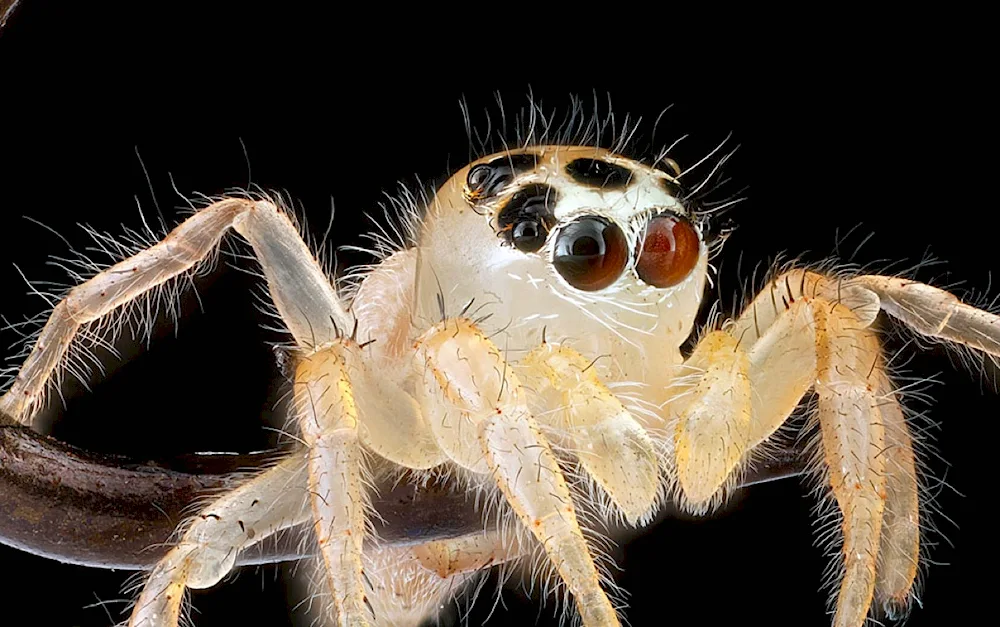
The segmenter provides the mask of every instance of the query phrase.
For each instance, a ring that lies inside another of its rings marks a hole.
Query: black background
[[[726,171],[750,199],[731,214],[738,226],[723,255],[721,293],[728,309],[750,269],[784,251],[814,261],[835,253],[838,236],[858,227],[839,248],[846,257],[871,233],[875,234],[855,255],[856,262],[919,261],[927,250],[946,264],[923,270],[918,277],[984,292],[996,267],[996,203],[989,191],[996,159],[981,147],[996,142],[989,104],[974,87],[975,53],[956,52],[957,65],[922,54],[918,43],[889,45],[862,60],[793,58],[787,71],[767,70],[748,46],[727,52],[703,45],[698,54],[685,55],[665,44],[619,54],[605,42],[553,35],[520,45],[436,25],[408,37],[320,16],[205,14],[171,8],[152,16],[28,2],[1,36],[3,136],[0,146],[0,313],[13,321],[45,307],[28,292],[13,263],[34,281],[62,278],[45,260],[66,251],[66,243],[22,215],[44,223],[78,246],[87,245],[77,221],[115,232],[140,225],[136,197],[148,216],[155,216],[154,195],[169,224],[176,224],[182,194],[216,194],[248,183],[288,192],[320,235],[335,198],[334,244],[359,244],[367,212],[400,180],[436,182],[470,157],[458,100],[467,98],[477,127],[498,90],[509,111],[523,107],[529,89],[549,107],[566,107],[569,95],[612,100],[614,112],[643,116],[644,141],[664,106],[675,104],[658,125],[656,147],[690,132],[678,161],[691,164],[730,132],[741,147]],[[263,428],[278,378],[266,343],[281,338],[261,329],[250,292],[254,281],[223,267],[197,284],[203,308],[189,291],[179,329],[164,320],[148,349],[124,346],[131,360],[114,368],[92,395],[73,389],[54,433],[81,446],[151,458],[190,450],[246,450],[267,445],[274,437]],[[627,617],[633,625],[752,623],[826,625],[825,593],[817,592],[826,560],[814,545],[812,499],[795,480],[753,488],[726,513],[711,520],[665,521],[623,547],[621,585],[632,594]],[[977,624],[986,611],[984,574],[996,560],[991,522],[998,401],[983,377],[953,368],[947,352],[938,348],[915,355],[906,367],[916,375],[936,377],[929,416],[943,427],[931,431],[944,462],[930,458],[932,471],[952,487],[937,487],[941,530],[922,601],[908,625]],[[43,625],[111,625],[100,600],[117,621],[127,574],[66,566],[0,547],[0,601]],[[298,592],[288,592],[278,576],[288,569],[266,567],[194,596],[196,625],[285,625]],[[509,589],[489,624],[556,624],[551,611]],[[491,611],[487,597],[469,618],[479,625]],[[690,56],[711,57],[704,71],[691,65]]]

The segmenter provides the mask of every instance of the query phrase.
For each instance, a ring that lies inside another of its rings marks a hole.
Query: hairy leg
[[[131,615],[128,627],[177,627],[181,612],[185,590],[189,588],[205,588],[215,585],[232,569],[239,551],[283,529],[300,524],[309,519],[305,454],[297,453],[219,498],[194,518],[180,540],[152,570]]]
[[[705,336],[685,363],[687,367],[701,374],[688,387],[678,386],[679,398],[672,403],[672,411],[678,412],[673,434],[673,447],[677,478],[681,488],[683,507],[696,512],[704,511],[730,475],[732,470],[746,456],[751,426],[750,362],[746,352],[740,349],[737,340],[719,330]]]
[[[709,333],[700,341],[686,365],[692,373],[677,384],[675,399],[667,406],[668,424],[673,424],[672,442],[681,506],[690,511],[703,512],[722,496],[728,483],[736,480],[749,452],[772,435],[788,418],[814,383],[816,367],[816,346],[812,304],[804,298],[782,307],[780,312],[756,322],[746,314],[720,331]]]
[[[889,617],[903,617],[908,610],[914,594],[914,586],[919,564],[921,545],[919,488],[912,439],[903,411],[892,383],[884,373],[880,373],[878,393],[879,407],[885,434],[884,468],[886,497],[876,573],[875,597]]]
[[[865,623],[875,588],[876,566],[886,497],[885,448],[885,429],[876,393],[878,381],[882,378],[880,346],[873,331],[866,329],[849,309],[841,305],[815,307],[817,351],[817,381],[818,413],[823,451],[831,489],[841,511],[843,543],[842,551],[843,571],[834,623],[835,627],[859,627]]]
[[[428,417],[442,446],[461,464],[463,459],[473,471],[484,467],[493,477],[520,520],[541,544],[575,599],[576,606],[586,627],[615,626],[620,624],[615,610],[601,586],[601,580],[577,519],[575,505],[556,458],[538,425],[527,409],[521,385],[495,345],[468,320],[446,320],[419,338],[415,366],[423,381],[422,394]],[[445,424],[446,414],[453,418]]]
[[[497,532],[483,532],[450,539],[409,546],[379,546],[365,552],[365,561],[369,584],[369,596],[379,627],[419,627],[439,616],[442,608],[462,593],[462,589],[491,567],[520,557],[521,551],[514,536],[504,543]]]
[[[362,552],[366,528],[366,508],[370,507],[362,481],[363,463],[358,433],[358,411],[348,370],[348,362],[358,360],[358,347],[349,340],[341,340],[320,347],[300,358],[296,368],[294,410],[302,437],[308,449],[308,483],[316,537],[323,563],[327,588],[331,594],[338,625],[359,627],[371,624],[372,618],[365,603],[362,567]]]
[[[289,216],[269,200],[225,199],[210,205],[189,218],[158,243],[104,271],[73,289],[55,308],[13,384],[0,400],[0,412],[28,425],[42,402],[49,382],[57,376],[72,341],[82,326],[97,320],[176,277],[195,268],[214,251],[223,235],[232,227],[249,241],[263,270],[273,302],[298,346],[312,349],[335,341],[352,323],[323,268],[317,262]],[[357,478],[359,456],[357,414],[348,432],[336,424],[323,425],[324,409],[311,407],[314,420],[300,420],[307,440],[316,446],[310,464],[310,481],[315,493],[346,495],[354,510],[345,517],[334,511],[329,500],[314,502],[318,533],[326,557],[336,548],[341,527],[357,532],[357,538],[342,547],[347,566],[337,565],[329,572],[344,595],[339,598],[351,618],[363,614],[359,555],[364,526],[356,514],[363,502]],[[442,458],[414,402],[407,400],[397,387],[359,371],[359,378],[364,378],[359,401],[371,421],[359,436],[377,452],[398,463],[421,469],[440,463]],[[156,591],[179,586],[178,580],[188,581],[192,556],[179,547],[170,553],[171,564],[162,564],[143,598],[172,599],[172,606],[161,608],[154,603],[138,617],[167,616],[180,610],[180,596]],[[304,371],[302,383],[307,389],[329,373],[331,359],[312,354],[313,362],[322,362],[319,373]],[[198,568],[205,570],[212,557],[199,557]],[[216,554],[221,571],[228,571],[227,562]]]
[[[536,414],[537,420],[556,437],[557,444],[571,451],[582,467],[597,483],[630,524],[636,525],[654,515],[660,486],[658,457],[653,441],[643,428],[599,378],[590,361],[572,348],[546,343],[532,351],[516,365],[525,385],[545,400],[545,406],[559,410]]]
[[[0,399],[0,412],[28,425],[44,401],[45,392],[51,379],[56,377],[74,338],[82,327],[101,318],[170,280],[195,268],[214,251],[223,235],[233,226],[251,241],[265,270],[279,312],[298,343],[309,346],[335,339],[337,326],[346,327],[349,319],[325,274],[308,249],[288,215],[268,200],[223,199],[197,212],[155,245],[114,265],[74,288],[57,304],[9,390]]]
[[[697,472],[680,473],[680,485],[686,493],[693,482],[695,495],[711,494],[711,488],[746,457],[725,454],[735,446],[725,437],[704,437],[736,433],[746,452],[765,440],[784,422],[810,387],[816,389],[824,459],[832,492],[842,514],[843,572],[834,623],[846,627],[862,626],[875,596],[892,612],[906,606],[910,598],[919,556],[919,502],[911,436],[886,372],[878,338],[869,327],[881,305],[878,295],[858,282],[795,269],[771,282],[738,319],[727,324],[724,329],[739,345],[730,348],[714,332],[705,337],[690,361],[703,373],[698,379],[701,389],[692,383],[693,395],[670,407],[681,414],[679,426],[692,431],[707,444],[693,456],[677,455],[677,466],[690,465]],[[743,375],[750,381],[750,427],[744,441],[739,411],[748,403],[727,401]],[[700,419],[692,422],[690,408],[709,405],[706,400],[715,400]],[[742,350],[749,358],[745,369],[728,366]],[[712,482],[689,480],[707,476],[705,468],[719,471],[711,474]],[[934,330],[946,327],[940,320]]]

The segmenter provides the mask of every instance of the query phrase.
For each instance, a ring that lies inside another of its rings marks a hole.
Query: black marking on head
[[[537,155],[530,153],[517,153],[496,158],[486,163],[477,165],[469,170],[466,183],[469,197],[477,202],[494,197],[510,184],[518,174],[534,169],[537,164]]]
[[[558,199],[558,192],[553,188],[544,184],[536,183],[527,185],[515,192],[497,216],[498,232],[507,244],[514,246],[524,252],[534,252],[541,248],[544,243],[549,231],[556,221],[553,210]]]
[[[577,182],[585,185],[607,189],[620,189],[626,187],[632,179],[633,173],[630,169],[620,165],[601,160],[586,158],[579,158],[570,162],[566,167],[566,172]]]

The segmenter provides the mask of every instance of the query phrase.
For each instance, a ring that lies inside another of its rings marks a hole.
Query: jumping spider
[[[718,505],[746,467],[812,390],[822,441],[819,451],[829,489],[842,512],[843,566],[834,625],[861,627],[875,603],[894,614],[910,605],[921,552],[921,506],[910,433],[873,322],[882,310],[918,334],[1000,356],[1000,319],[931,286],[899,278],[785,267],[737,317],[709,328],[685,358],[681,348],[692,334],[708,280],[710,245],[703,216],[690,203],[689,173],[665,157],[650,165],[590,146],[538,145],[485,156],[462,168],[406,218],[406,243],[340,290],[332,284],[282,205],[268,196],[221,197],[189,218],[158,243],[74,287],[56,307],[0,405],[0,413],[30,425],[79,330],[203,263],[231,228],[249,242],[262,269],[274,307],[291,335],[295,426],[305,447],[212,503],[187,524],[178,542],[151,572],[128,624],[145,627],[178,625],[186,589],[214,586],[232,569],[238,551],[286,527],[312,521],[332,610],[340,625],[420,624],[474,572],[535,552],[545,555],[587,627],[621,624],[587,534],[591,515],[641,527],[669,500],[696,514]],[[499,524],[475,535],[411,546],[381,546],[372,539],[366,476],[372,472],[399,472],[416,481],[443,476],[492,500]]]

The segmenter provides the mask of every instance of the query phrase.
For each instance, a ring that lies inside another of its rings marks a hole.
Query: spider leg
[[[750,365],[746,352],[739,348],[738,340],[718,330],[703,337],[686,363],[687,367],[701,373],[696,382],[679,386],[679,397],[673,402],[673,410],[679,413],[672,434],[676,475],[683,492],[682,506],[696,512],[703,511],[730,475],[732,470],[744,457],[748,447],[751,424],[751,408]]]
[[[193,519],[178,543],[153,568],[135,605],[129,623],[129,627],[177,627],[182,608],[185,590],[189,588],[206,588],[214,585],[230,571],[240,550],[284,529],[309,520],[308,500],[306,492],[306,459],[304,454],[294,454],[276,466],[258,475],[234,490],[221,496]]]
[[[439,442],[455,461],[472,469],[491,473],[521,522],[541,544],[574,598],[585,627],[616,626],[620,624],[615,610],[601,586],[600,577],[579,524],[570,491],[554,453],[526,406],[521,385],[495,345],[468,320],[446,320],[433,328],[418,340],[415,367],[423,379],[423,387],[418,386],[428,416]],[[460,418],[443,424],[445,414],[459,414]]]
[[[1000,356],[1000,317],[962,302],[951,293],[925,284],[900,278],[872,275],[858,276],[851,280],[875,293],[880,300],[881,308],[889,314],[920,334],[961,344],[994,356]]]
[[[74,288],[55,307],[11,387],[0,399],[0,411],[24,424],[28,424],[41,403],[47,383],[62,362],[71,343],[81,326],[98,319],[142,294],[191,269],[208,256],[239,213],[246,210],[252,203],[246,200],[226,199],[203,209],[176,228],[162,241],[130,258],[114,265]]]
[[[771,316],[760,315],[756,325],[751,315],[749,328],[745,324],[747,315],[729,324],[725,330],[706,334],[684,366],[694,374],[680,380],[667,412],[671,416],[668,448],[674,448],[672,475],[677,476],[681,508],[697,513],[707,511],[725,492],[724,487],[738,479],[738,472],[754,448],[773,434],[788,418],[814,383],[816,367],[813,305],[804,298],[783,306]]]
[[[893,385],[884,373],[880,373],[879,404],[885,435],[885,504],[876,574],[875,597],[881,604],[886,615],[891,618],[902,618],[907,612],[914,597],[914,586],[919,564],[921,545],[919,492],[912,438]]]
[[[183,222],[157,244],[112,266],[72,289],[55,307],[9,390],[0,399],[0,411],[23,424],[30,424],[34,415],[43,403],[48,382],[58,373],[72,341],[82,326],[95,321],[162,284],[194,268],[211,254],[229,228],[234,227],[250,240],[260,258],[278,310],[298,343],[309,346],[332,340],[336,335],[336,326],[347,327],[348,317],[322,269],[312,256],[289,217],[273,203],[266,200],[224,199],[203,209]]]
[[[886,441],[881,409],[875,393],[882,375],[880,346],[873,331],[864,328],[851,311],[841,304],[830,308],[818,306],[814,309],[816,324],[818,413],[824,457],[829,475],[829,483],[842,515],[844,569],[833,624],[838,627],[860,627],[865,622],[873,597],[886,493]]]
[[[844,627],[863,626],[874,596],[891,613],[904,611],[911,597],[919,556],[919,503],[912,440],[894,388],[885,371],[881,345],[870,325],[881,306],[877,294],[861,285],[795,269],[770,283],[739,318],[723,327],[736,347],[715,332],[702,339],[688,363],[700,372],[669,408],[680,415],[674,436],[679,482],[689,508],[706,504],[705,495],[716,494],[750,451],[769,437],[784,422],[811,386],[817,393],[823,458],[832,492],[842,514],[843,572],[833,624]],[[744,376],[749,381],[750,397],[737,393]],[[684,438],[701,444],[684,456]],[[750,428],[743,430],[744,414],[749,404]],[[741,352],[746,351],[747,364],[739,365]]]
[[[351,363],[358,360],[360,351],[351,340],[341,340],[321,347],[300,359],[295,372],[295,410],[302,436],[308,448],[308,483],[316,536],[322,559],[327,586],[332,594],[338,625],[362,626],[371,624],[372,618],[365,603],[362,567],[362,553],[366,527],[366,507],[370,507],[363,483],[363,462],[358,433],[358,412],[349,373]]]
[[[521,554],[516,544],[502,542],[498,532],[486,532],[410,546],[380,546],[365,552],[365,568],[369,581],[368,596],[376,616],[376,624],[380,627],[418,627],[438,617],[445,604],[460,594],[462,589],[492,566],[518,558]]]
[[[537,415],[537,419],[559,438],[559,444],[570,450],[589,475],[597,482],[630,524],[637,525],[654,513],[660,485],[659,462],[654,442],[640,424],[601,381],[591,361],[572,348],[546,343],[532,351],[519,362],[517,370],[526,385],[547,400],[547,406],[560,408],[558,412]]]

